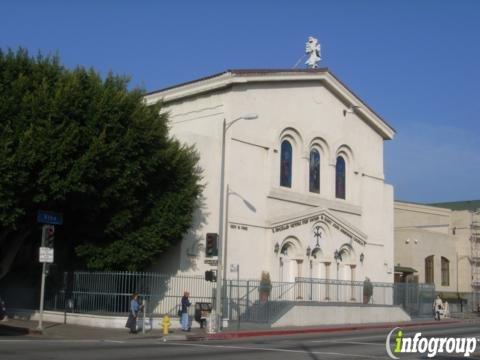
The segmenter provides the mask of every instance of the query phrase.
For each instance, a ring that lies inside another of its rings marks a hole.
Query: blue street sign
[[[63,223],[63,218],[62,214],[49,211],[47,211],[39,210],[37,214],[37,222],[40,223],[55,225],[62,225]]]

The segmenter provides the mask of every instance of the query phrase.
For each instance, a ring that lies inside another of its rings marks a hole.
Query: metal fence
[[[225,280],[222,293],[223,315],[234,321],[268,323],[273,321],[292,306],[301,303],[317,304],[334,303],[365,305],[371,304],[380,305],[400,305],[410,314],[415,315],[427,312],[427,303],[431,307],[435,290],[431,286],[414,284],[371,283],[371,295],[367,295],[365,282],[328,280],[324,279],[297,278],[295,282],[273,282],[268,286],[257,280]],[[63,285],[60,281],[58,287],[47,292],[45,309],[81,313],[113,315],[126,315],[128,311],[132,292],[138,292],[147,304],[146,313],[150,316],[160,316],[166,314],[176,317],[184,290],[190,291],[190,299],[192,303],[201,302],[214,303],[215,299],[216,283],[208,282],[201,276],[173,276],[155,273],[105,272],[75,272],[69,281],[66,273],[63,278]],[[193,305],[191,309],[193,315]]]
[[[48,292],[45,302],[45,308],[51,310],[65,310],[78,313],[101,314],[128,314],[132,292],[138,292],[147,305],[146,312],[152,316],[168,314],[175,317],[185,289],[191,292],[191,302],[211,302],[214,294],[214,284],[205,281],[203,277],[197,276],[170,276],[165,274],[133,272],[75,272],[71,281],[71,291],[68,291],[68,275],[64,274],[63,285],[59,288]]]
[[[224,314],[232,321],[238,321],[268,323],[273,321],[294,305],[302,304],[315,305],[335,304],[366,305],[370,304],[381,305],[393,305],[393,283],[371,283],[371,296],[364,296],[366,287],[364,282],[301,278],[296,278],[296,282],[273,282],[267,287],[258,280],[230,280],[226,282],[224,287],[223,302]]]
[[[412,316],[433,316],[433,304],[435,297],[435,286],[432,284],[404,283],[394,283],[394,304],[402,307],[406,312]]]

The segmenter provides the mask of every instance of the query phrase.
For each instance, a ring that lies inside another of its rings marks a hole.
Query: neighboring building
[[[364,281],[366,275],[374,281],[393,282],[393,187],[384,182],[384,141],[394,138],[394,130],[343,84],[327,69],[303,70],[232,70],[151,93],[145,98],[148,104],[163,101],[163,110],[170,114],[171,133],[182,142],[195,146],[199,153],[205,186],[200,208],[190,231],[179,246],[161,259],[156,269],[172,273],[201,274],[213,267],[205,263],[205,239],[207,233],[219,233],[219,206],[226,207],[226,232],[225,269],[230,270],[230,264],[239,264],[241,279],[259,279],[262,271],[268,271],[273,281],[293,281],[298,277],[307,277]],[[239,120],[226,132],[225,183],[229,189],[224,204],[220,205],[222,130],[223,119],[228,123],[248,113],[258,114],[257,120]],[[235,273],[226,272],[227,277],[236,277]]]
[[[431,283],[435,285],[437,293],[441,293],[443,297],[452,300],[462,297],[468,301],[468,309],[476,310],[479,304],[480,276],[480,212],[480,201],[445,203],[426,205],[396,201],[394,214],[395,232],[395,282],[410,282]]]
[[[455,241],[450,230],[451,210],[418,204],[395,201],[394,210],[395,238],[395,281],[400,282],[414,282],[435,284],[436,291],[457,292],[456,264],[456,250]]]
[[[472,303],[474,309],[478,311],[480,303],[480,200],[465,201],[431,204],[435,206],[450,209],[452,210],[451,233],[454,237],[456,242],[456,249],[458,265],[458,284],[460,293],[471,293]]]

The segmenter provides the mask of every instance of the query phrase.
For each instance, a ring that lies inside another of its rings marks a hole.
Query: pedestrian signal
[[[218,256],[218,234],[214,233],[207,233],[206,236],[206,257],[211,257]]]
[[[207,270],[209,271],[205,271],[205,279],[206,281],[215,282],[216,280],[216,275],[215,271],[211,270]]]

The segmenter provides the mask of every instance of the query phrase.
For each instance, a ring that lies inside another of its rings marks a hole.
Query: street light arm
[[[248,114],[243,116],[242,116],[230,121],[225,123],[225,132],[236,122],[240,120],[253,120],[258,118],[258,115],[256,114]]]

